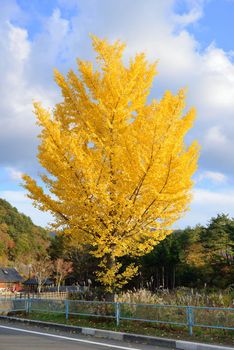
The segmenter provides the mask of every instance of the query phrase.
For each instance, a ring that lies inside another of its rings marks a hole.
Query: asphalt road
[[[48,350],[58,350],[62,349],[69,350],[110,350],[161,350],[161,348],[139,344],[130,344],[118,341],[105,340],[92,337],[71,334],[71,333],[54,332],[36,327],[25,326],[23,327],[13,323],[8,323],[2,322],[0,325],[0,350]]]

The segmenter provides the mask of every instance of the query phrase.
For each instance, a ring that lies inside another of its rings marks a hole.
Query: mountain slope
[[[14,207],[4,199],[0,199],[0,265],[10,265],[16,262],[22,262],[26,264],[37,258],[37,256],[46,252],[50,239],[46,230],[33,224],[32,220],[27,216],[21,213]]]

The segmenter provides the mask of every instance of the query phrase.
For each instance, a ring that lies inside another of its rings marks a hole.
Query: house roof
[[[17,282],[21,282],[23,281],[23,277],[17,272],[15,268],[10,268],[0,267],[0,282],[11,283]]]

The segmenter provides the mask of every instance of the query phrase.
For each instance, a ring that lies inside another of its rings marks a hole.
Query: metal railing
[[[234,308],[201,307],[195,306],[164,305],[150,304],[135,304],[115,302],[86,301],[80,300],[62,300],[36,299],[28,298],[26,299],[18,299],[12,300],[0,299],[0,313],[14,312],[19,311],[24,311],[28,313],[33,312],[40,312],[64,314],[67,320],[71,314],[72,315],[91,317],[101,317],[115,320],[117,326],[120,324],[121,320],[138,321],[152,323],[175,325],[187,327],[191,336],[194,327],[217,328],[217,329],[234,330]]]

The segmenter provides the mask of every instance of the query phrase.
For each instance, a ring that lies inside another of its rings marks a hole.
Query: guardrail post
[[[31,310],[31,299],[29,298],[27,299],[25,299],[25,310],[27,314],[29,314]]]
[[[25,312],[28,313],[28,300],[25,299]]]
[[[121,303],[117,302],[115,304],[115,311],[116,321],[116,325],[119,326],[120,320],[120,304]]]
[[[66,320],[68,320],[69,316],[69,300],[65,300],[65,310]]]
[[[192,336],[193,334],[193,324],[194,326],[193,317],[193,307],[189,306],[187,308],[187,322],[189,330],[189,335]]]
[[[30,297],[29,299],[28,302],[28,313],[32,312],[31,311],[31,306],[32,302]]]

